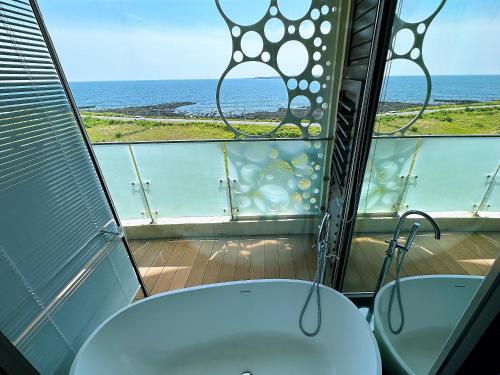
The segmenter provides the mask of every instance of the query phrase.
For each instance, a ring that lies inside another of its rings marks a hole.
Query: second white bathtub
[[[432,275],[403,278],[400,285],[405,321],[402,331],[398,334],[393,334],[389,328],[387,314],[391,291],[395,282],[389,283],[380,290],[375,301],[374,318],[374,329],[381,353],[385,369],[391,374],[428,374],[451,333],[463,314],[476,291],[484,278],[475,276],[445,275]],[[400,327],[401,317],[395,295],[392,310],[392,317],[393,327]]]

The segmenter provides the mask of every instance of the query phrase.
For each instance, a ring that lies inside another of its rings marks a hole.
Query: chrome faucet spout
[[[434,230],[434,234],[435,239],[439,240],[441,235],[440,229],[438,224],[437,223],[434,218],[433,218],[428,214],[422,211],[416,210],[410,210],[403,213],[400,218],[398,225],[394,234],[393,240],[397,241],[400,235],[401,230],[405,221],[408,216],[413,215],[417,215],[422,217],[428,220],[431,224]]]

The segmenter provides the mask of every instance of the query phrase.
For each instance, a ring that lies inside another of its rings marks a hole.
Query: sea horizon
[[[160,105],[184,102],[189,102],[194,104],[180,106],[176,111],[183,114],[209,114],[217,112],[215,96],[218,79],[178,79],[172,80],[153,80],[69,81],[70,85],[78,107],[99,110]],[[288,93],[283,81],[277,77],[256,77],[251,79],[245,78],[228,79],[224,81],[221,92],[221,105],[225,114],[240,114],[269,111],[273,112],[288,106]],[[432,75],[432,85],[431,102],[449,101],[464,102],[469,101],[482,102],[500,100],[500,74],[486,75]],[[390,76],[380,101],[414,104],[423,103],[426,91],[426,84],[423,76],[410,75]]]
[[[140,82],[163,81],[200,81],[215,80],[219,80],[219,78],[159,78],[157,79],[124,79],[102,80],[68,80],[69,83],[97,83],[120,82]],[[496,73],[492,74],[439,74],[431,75],[431,77],[451,77],[482,76],[500,76],[500,73]],[[232,80],[249,79],[277,79],[282,78],[279,76],[254,76],[256,77],[236,78],[227,78]],[[417,74],[407,74],[403,75],[391,75],[391,77],[417,77],[422,76]]]

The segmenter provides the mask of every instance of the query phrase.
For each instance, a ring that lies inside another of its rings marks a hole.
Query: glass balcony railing
[[[500,136],[444,136],[408,137],[385,137],[375,138],[372,144],[364,181],[358,212],[367,214],[384,213],[395,213],[409,209],[417,209],[430,212],[445,212],[458,211],[476,214],[483,212],[500,212],[500,175],[499,171],[500,161]]]
[[[122,220],[143,219],[151,222],[165,219],[176,220],[180,222],[192,222],[212,220],[232,220],[240,218],[260,218],[298,216],[308,216],[319,214],[323,195],[325,155],[325,141],[283,140],[271,141],[185,141],[160,143],[108,144],[94,145],[94,149],[115,205]]]
[[[160,143],[102,144],[94,145],[94,149],[119,214],[122,220],[160,221],[164,219],[186,222],[235,220],[243,218],[300,217],[320,214],[326,185],[324,170],[326,154],[326,141],[278,140],[274,141],[185,141]],[[498,152],[500,137],[382,137],[374,139],[364,179],[364,186],[358,212],[362,214],[380,214],[395,213],[408,209],[419,209],[431,212],[461,211],[478,215],[487,212],[500,212],[500,156]]]

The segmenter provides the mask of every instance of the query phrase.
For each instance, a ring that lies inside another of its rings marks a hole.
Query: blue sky
[[[218,78],[225,68],[231,52],[230,39],[226,25],[216,9],[214,0],[39,0],[41,9],[68,78],[72,81],[160,79],[187,79]],[[431,74],[500,74],[500,51],[497,40],[500,34],[500,0],[448,0],[443,9],[427,32],[423,55]],[[250,23],[259,19],[267,7],[269,0],[220,0],[229,17],[241,23]],[[405,0],[401,18],[411,21],[423,20],[437,5],[440,0]],[[290,15],[298,14],[309,0],[281,0],[280,2]],[[419,74],[419,70],[411,64],[395,63],[392,67],[392,75]],[[398,40],[403,46],[408,40],[403,37]]]

